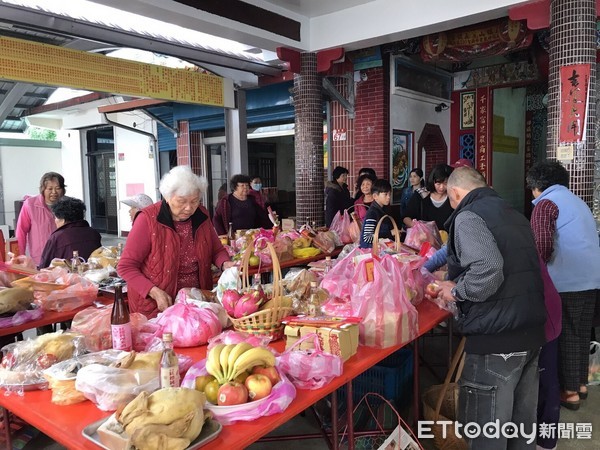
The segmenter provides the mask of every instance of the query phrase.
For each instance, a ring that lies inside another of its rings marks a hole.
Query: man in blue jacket
[[[439,282],[442,288],[439,297],[448,302],[455,302],[459,312],[457,327],[466,337],[464,369],[459,382],[459,422],[464,426],[472,422],[485,431],[485,424],[515,424],[492,438],[482,432],[469,435],[471,450],[483,449],[490,450],[513,448],[535,448],[538,383],[538,371],[537,364],[540,348],[545,342],[544,328],[546,317],[543,286],[535,242],[529,223],[525,217],[515,210],[488,186],[480,173],[468,166],[454,169],[448,180],[448,193],[454,212],[445,225],[449,231],[448,250],[448,278],[453,281]]]

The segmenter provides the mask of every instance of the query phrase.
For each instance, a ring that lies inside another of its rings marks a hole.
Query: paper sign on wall
[[[574,154],[573,147],[572,145],[566,145],[564,146],[558,146],[557,149],[557,157],[556,159],[560,161],[572,161],[573,159]]]

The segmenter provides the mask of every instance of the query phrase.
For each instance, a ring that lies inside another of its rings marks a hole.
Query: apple
[[[252,370],[252,374],[259,374],[267,376],[271,382],[272,386],[275,386],[281,379],[277,370],[274,366],[270,367],[260,365],[258,366],[254,366]]]
[[[441,289],[439,285],[435,283],[430,283],[426,285],[425,295],[432,298],[436,298],[441,290]]]
[[[251,255],[249,259],[249,266],[254,267],[258,266],[260,263],[260,258],[257,256],[255,255]]]
[[[218,391],[217,400],[217,404],[220,406],[228,406],[242,404],[248,402],[248,391],[245,385],[240,383],[234,382],[227,382],[220,387]]]
[[[270,380],[266,375],[258,374],[250,374],[246,379],[244,384],[248,390],[248,396],[251,401],[255,400],[259,400],[268,396],[271,392],[272,388],[272,384]]]

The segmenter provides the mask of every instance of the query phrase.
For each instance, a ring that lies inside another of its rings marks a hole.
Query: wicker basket
[[[281,320],[292,313],[293,308],[282,306],[283,288],[281,281],[281,268],[275,251],[271,243],[267,244],[272,260],[273,286],[273,307],[268,309],[262,310],[241,318],[234,318],[229,316],[235,330],[255,335],[268,336],[274,341],[282,338],[284,326]],[[251,247],[249,246],[242,257],[241,266],[242,288],[244,290],[250,287],[249,276],[249,259],[251,255]]]
[[[379,255],[379,235],[382,223],[385,219],[389,219],[392,224],[395,243],[395,251],[400,252],[401,247],[400,236],[400,232],[396,222],[392,217],[388,215],[384,215],[378,222],[375,229],[373,238],[372,251],[374,255]]]
[[[458,400],[458,385],[456,381],[460,378],[464,363],[464,352],[465,338],[463,337],[460,342],[457,349],[445,380],[443,384],[432,386],[425,391],[422,396],[423,406],[423,415],[425,420],[436,421],[450,421],[454,422],[457,420]],[[443,429],[442,425],[433,425],[431,431],[434,437],[433,440],[435,447],[440,450],[467,450],[468,446],[465,440],[456,436],[453,425],[446,428],[446,434],[443,438]],[[454,382],[451,381],[455,372]]]

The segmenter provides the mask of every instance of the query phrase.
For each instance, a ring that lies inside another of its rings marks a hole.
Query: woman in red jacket
[[[233,266],[210,221],[207,209],[200,205],[201,197],[207,186],[206,180],[195,175],[188,166],[176,166],[161,179],[160,192],[165,199],[143,209],[137,217],[129,234],[126,245],[118,266],[118,273],[127,282],[129,307],[132,312],[139,312],[151,318],[171,305],[179,289],[187,287],[198,287],[202,289],[212,289],[213,285],[211,263],[222,269]]]

